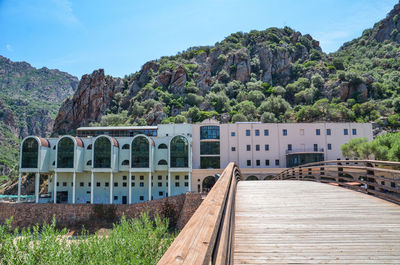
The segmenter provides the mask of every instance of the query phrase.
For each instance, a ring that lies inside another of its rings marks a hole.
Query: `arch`
[[[100,136],[98,137],[97,137],[94,143],[93,149],[93,167],[96,168],[111,168],[111,162],[112,146],[110,138],[106,136]]]
[[[121,164],[123,166],[129,166],[129,160],[123,160]]]
[[[125,144],[122,146],[122,150],[123,148],[125,150],[130,148],[129,144]]]
[[[271,180],[276,176],[270,175],[269,175],[265,177],[264,180]]]
[[[150,166],[150,143],[147,137],[143,135],[138,135],[133,138],[131,145],[131,167],[134,168],[146,168]]]
[[[247,176],[246,180],[251,181],[257,180],[259,179],[255,176],[253,175],[248,177]]]
[[[87,150],[92,150],[92,144],[89,144],[87,148]]]
[[[58,142],[57,143],[57,168],[73,168],[74,166],[75,145],[74,137],[66,136],[61,138],[60,138]]]
[[[38,168],[39,145],[39,140],[35,137],[28,137],[23,140],[22,145],[22,150],[21,164],[21,168]]]
[[[159,149],[168,149],[167,145],[163,143],[159,145],[158,148]]]
[[[207,176],[207,177],[203,179],[202,184],[202,188],[203,192],[209,192],[216,182],[216,180],[215,176]]]
[[[170,166],[176,168],[183,167],[189,167],[189,144],[187,138],[183,136],[179,135],[172,138],[170,144]]]
[[[162,159],[160,161],[159,159],[158,165],[168,165],[168,162],[166,160]]]
[[[92,160],[88,160],[86,164],[87,166],[91,166],[92,164]]]

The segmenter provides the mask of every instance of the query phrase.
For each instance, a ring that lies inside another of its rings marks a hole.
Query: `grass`
[[[119,223],[113,225],[113,229],[106,235],[95,234],[91,235],[84,231],[79,239],[72,239],[68,237],[68,232],[66,229],[60,230],[56,230],[56,223],[54,217],[52,224],[37,225],[30,229],[12,230],[11,225],[12,220],[7,220],[6,224],[0,225],[0,258],[1,264],[66,264],[70,265],[77,264],[144,264],[148,265],[157,263],[172,242],[175,235],[168,232],[168,219],[162,220],[157,216],[152,221],[147,214],[143,214],[140,218],[127,220],[124,216]]]

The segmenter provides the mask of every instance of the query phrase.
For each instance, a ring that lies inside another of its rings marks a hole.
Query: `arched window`
[[[57,168],[73,168],[74,166],[74,146],[75,148],[74,142],[71,138],[67,137],[64,137],[59,140],[58,144],[57,153]]]
[[[149,157],[150,151],[149,142],[147,138],[143,136],[139,136],[135,138],[134,138],[132,142],[132,148],[131,152],[132,158],[132,163],[131,167],[134,168],[144,168],[149,167]]]
[[[182,136],[175,136],[171,141],[170,147],[171,167],[188,167],[189,155],[189,146],[188,142],[186,138]]]
[[[86,164],[87,166],[91,166],[92,164],[92,160],[88,160]]]
[[[129,144],[124,144],[122,147],[122,149],[129,149],[129,147],[130,149]]]
[[[89,144],[87,148],[87,150],[92,150],[92,144]]]
[[[22,147],[22,163],[21,167],[24,168],[37,168],[38,166],[38,161],[39,145],[37,140],[36,139],[32,137],[25,140]]]
[[[103,136],[97,138],[94,144],[94,168],[111,168],[111,142],[107,137]]]
[[[159,160],[158,165],[168,165],[168,164],[166,160],[162,159],[163,160]]]
[[[168,149],[167,145],[163,143],[159,145],[158,148],[159,149]]]
[[[123,166],[129,166],[129,160],[123,160],[121,164]]]
[[[247,180],[251,180],[249,181],[257,180],[259,179],[255,176],[250,176],[245,179]]]

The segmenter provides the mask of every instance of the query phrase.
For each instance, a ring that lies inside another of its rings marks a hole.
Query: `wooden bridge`
[[[233,163],[229,164],[206,198],[159,262],[166,265],[177,264],[400,264],[400,163],[369,160],[320,161],[319,162],[285,170],[276,176],[274,180],[260,181],[241,181],[240,169]]]

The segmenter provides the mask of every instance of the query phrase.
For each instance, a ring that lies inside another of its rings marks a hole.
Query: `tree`
[[[352,138],[348,143],[344,144],[340,147],[342,153],[344,157],[351,158],[361,158],[361,155],[359,151],[359,148],[361,144],[368,143],[368,139],[366,138]]]
[[[246,116],[249,120],[253,119],[256,113],[256,107],[253,102],[249,101],[250,100],[246,100],[241,102],[237,105],[237,109],[238,113],[240,113]]]
[[[261,91],[257,90],[252,90],[248,95],[248,100],[254,102],[255,105],[258,106],[261,104],[261,103],[265,98],[264,94]]]
[[[177,115],[175,118],[175,123],[187,123],[187,121],[186,117],[185,117],[182,115]]]
[[[400,113],[400,97],[398,97],[394,99],[393,102],[394,111],[397,113]]]
[[[238,113],[240,114],[237,114],[233,115],[232,120],[233,123],[240,122],[244,122],[248,121],[245,115]]]
[[[264,123],[274,123],[279,121],[276,118],[274,113],[268,112],[264,112],[261,116],[261,122]]]
[[[290,104],[284,99],[280,96],[270,96],[264,101],[258,109],[259,113],[269,112],[273,113],[279,120],[279,117],[283,115],[286,111],[290,109]]]

